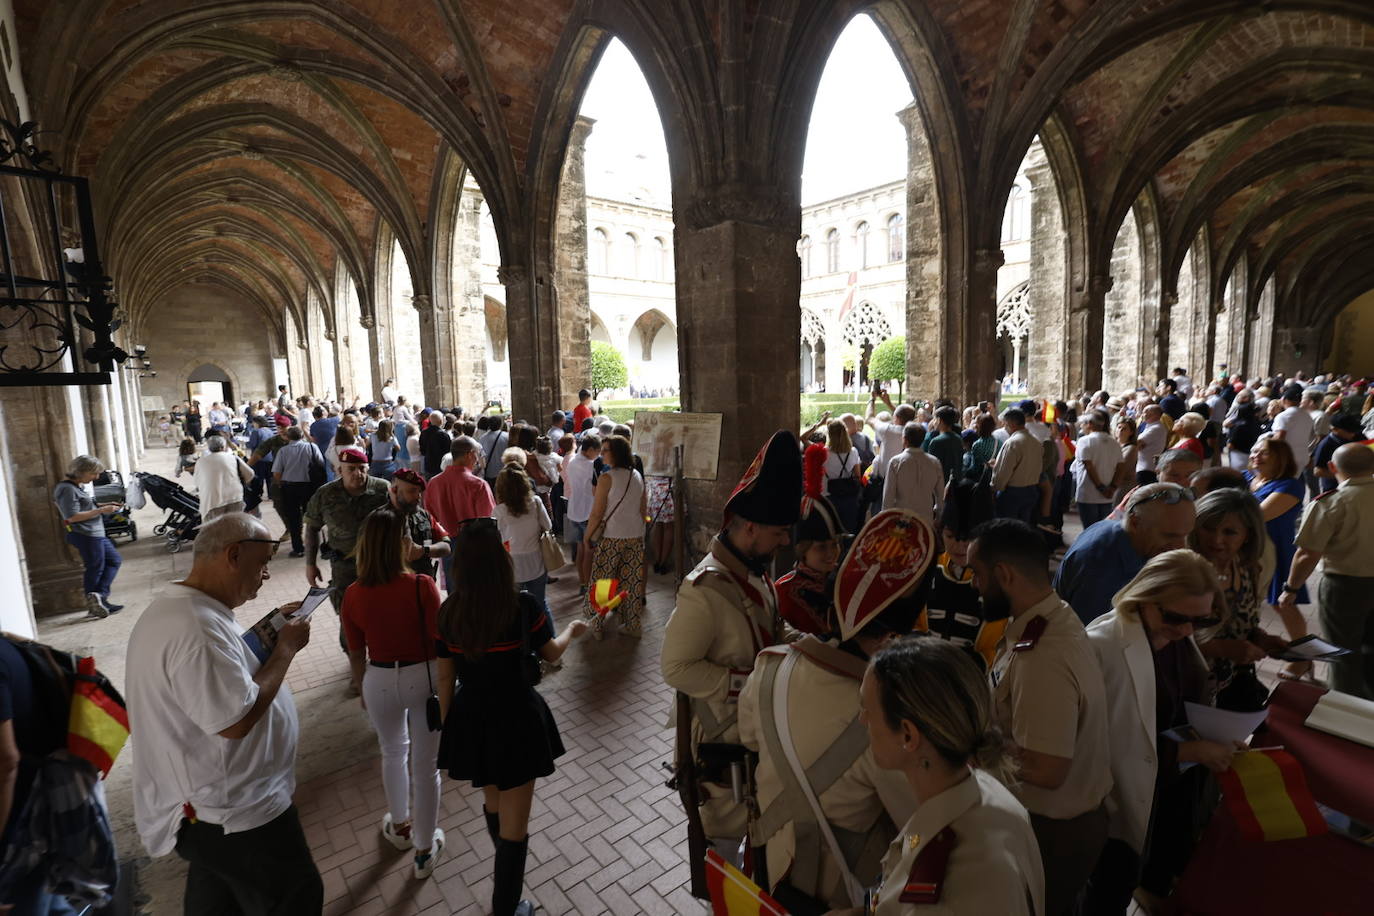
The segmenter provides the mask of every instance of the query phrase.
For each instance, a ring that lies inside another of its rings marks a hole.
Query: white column
[[[36,625],[33,613],[25,558],[22,550],[17,518],[13,502],[15,484],[11,477],[12,462],[9,455],[6,430],[10,427],[5,421],[3,405],[0,403],[0,594],[6,598],[0,602],[0,629],[24,637],[36,637]]]

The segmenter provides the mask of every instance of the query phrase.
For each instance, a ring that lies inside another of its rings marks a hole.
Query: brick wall
[[[272,333],[260,311],[222,288],[212,285],[188,285],[175,290],[159,304],[143,333],[149,356],[158,372],[157,376],[142,379],[144,396],[160,396],[168,406],[187,397],[187,373],[203,364],[213,364],[224,370],[234,384],[234,397],[241,402],[246,396],[257,400],[275,393],[270,337]]]

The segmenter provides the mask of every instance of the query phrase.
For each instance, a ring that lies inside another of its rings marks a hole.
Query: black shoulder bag
[[[521,593],[517,598],[518,610],[518,624],[521,629],[521,670],[524,682],[532,687],[538,684],[542,678],[542,670],[539,658],[530,645],[529,636],[530,627],[525,619],[524,609],[527,597],[526,593]]]
[[[415,578],[417,606],[422,642],[421,664],[425,665],[430,694],[426,701],[425,711],[428,730],[432,732],[438,732],[442,727],[442,719],[440,703],[434,688],[429,662],[425,659],[431,648],[430,641],[425,624],[425,618],[423,602],[421,597],[420,576]]]

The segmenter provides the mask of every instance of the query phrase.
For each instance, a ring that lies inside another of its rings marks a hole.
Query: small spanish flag
[[[599,579],[594,582],[590,592],[590,603],[593,610],[599,615],[604,617],[608,613],[618,607],[622,600],[628,597],[628,592],[621,590],[618,579]]]
[[[1267,842],[1326,834],[1328,828],[1307,786],[1301,765],[1294,757],[1277,748],[1246,751],[1236,755],[1231,768],[1218,776],[1225,803],[1233,818],[1242,837],[1253,842]]]
[[[1049,424],[1054,423],[1057,416],[1057,412],[1053,402],[1046,400],[1043,411],[1044,415],[1044,423]]]
[[[738,869],[724,860],[713,848],[706,853],[706,878],[712,909],[713,916],[788,916],[788,912]]]
[[[118,695],[111,696],[112,687],[97,674],[94,658],[80,656],[73,688],[68,727],[68,751],[89,762],[106,777],[129,736],[129,724],[127,712]]]

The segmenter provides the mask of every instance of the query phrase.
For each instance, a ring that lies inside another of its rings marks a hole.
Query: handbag
[[[442,717],[440,703],[433,685],[431,669],[428,660],[420,662],[425,666],[429,691],[425,706],[426,722],[429,731],[436,732],[442,728]],[[419,618],[422,652],[422,658],[429,653],[429,642],[426,631],[423,602],[421,597],[420,584],[421,577],[417,575],[415,580],[416,586],[416,597],[417,611]]]
[[[562,568],[567,562],[558,539],[551,530],[543,530],[539,538],[539,546],[542,558],[547,572],[552,572]]]
[[[600,519],[597,526],[589,535],[590,540],[594,543],[600,540],[608,524],[609,520],[619,508],[628,494],[633,478],[634,471],[631,470],[632,477],[627,481],[627,485],[624,492],[613,508]]]
[[[542,669],[539,658],[529,644],[529,628],[526,624],[524,611],[524,604],[527,599],[533,601],[532,597],[522,593],[518,599],[518,611],[517,618],[521,633],[521,669],[524,681],[530,688],[536,685],[542,680]]]

